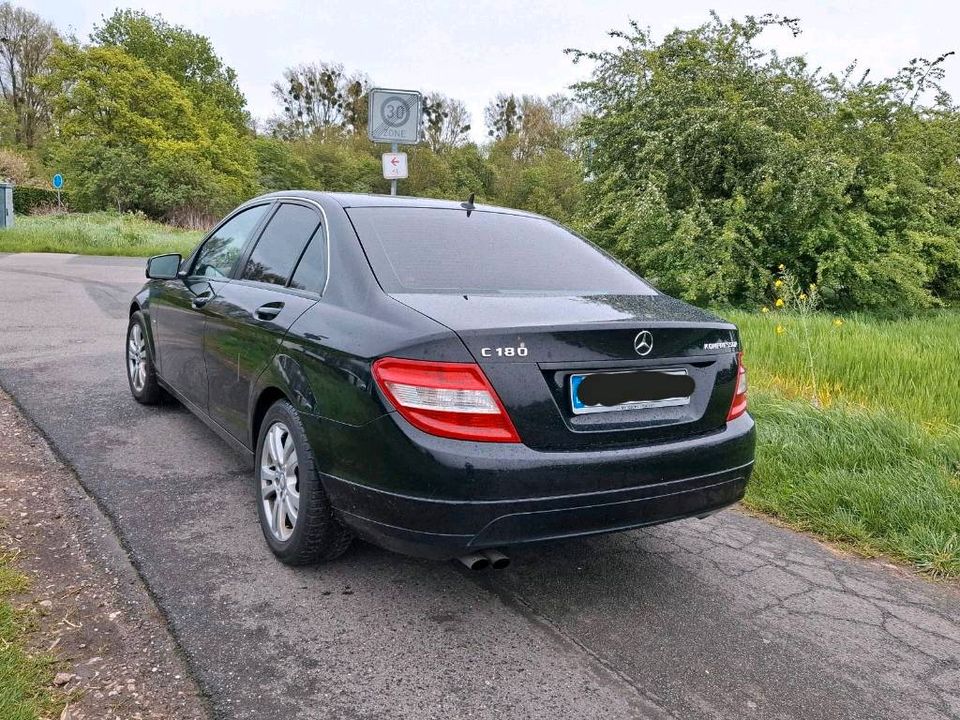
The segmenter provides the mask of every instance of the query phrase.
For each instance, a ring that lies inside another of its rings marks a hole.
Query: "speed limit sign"
[[[419,140],[419,135],[421,116],[421,94],[415,91],[393,90],[380,88],[370,89],[369,95],[368,136],[374,142],[397,144],[416,144]]]

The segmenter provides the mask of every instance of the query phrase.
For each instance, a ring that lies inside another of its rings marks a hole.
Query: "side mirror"
[[[146,269],[146,278],[151,279],[171,280],[177,278],[182,260],[181,254],[171,253],[152,257],[148,259]]]

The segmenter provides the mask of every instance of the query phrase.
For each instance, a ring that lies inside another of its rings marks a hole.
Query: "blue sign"
[[[59,189],[63,187],[64,180],[62,175],[58,173],[53,176],[52,181],[52,185],[55,189]]]

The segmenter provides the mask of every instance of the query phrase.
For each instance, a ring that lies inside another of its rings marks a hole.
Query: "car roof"
[[[397,207],[451,209],[463,210],[463,204],[467,199],[457,200],[375,194],[313,191],[305,190],[292,190],[269,193],[260,198],[283,197],[298,197],[316,201],[331,200],[345,208],[368,207]],[[474,208],[479,211],[498,212],[533,217],[541,216],[521,210],[477,203]]]

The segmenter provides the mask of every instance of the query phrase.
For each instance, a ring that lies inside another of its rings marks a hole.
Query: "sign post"
[[[422,98],[420,92],[379,88],[374,88],[369,91],[368,122],[368,137],[376,143],[391,143],[391,152],[383,154],[382,160],[383,164],[384,178],[391,180],[391,195],[397,195],[397,180],[408,177],[406,153],[398,153],[398,145],[403,144],[413,145],[418,143],[420,132]]]
[[[62,211],[61,190],[63,186],[64,182],[63,176],[59,173],[58,173],[53,176],[52,181],[52,187],[56,190],[57,194],[58,206],[58,210]]]
[[[396,197],[397,193],[397,177],[391,177],[391,195]],[[398,154],[398,144],[395,142],[391,144],[391,153],[395,156]],[[389,161],[390,165],[396,166],[396,157],[392,157]]]

